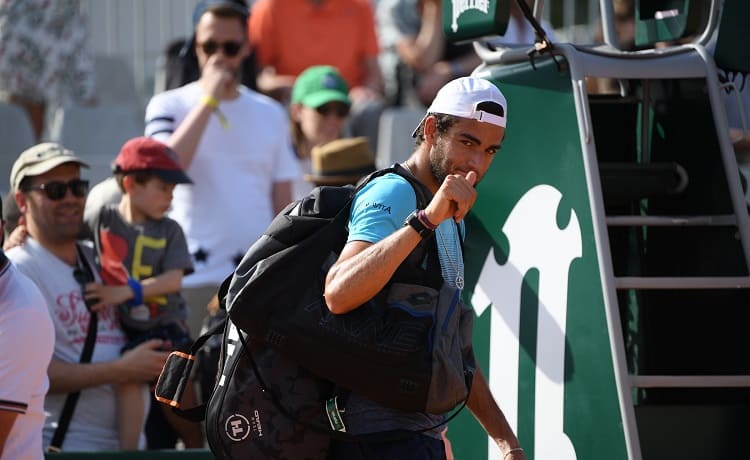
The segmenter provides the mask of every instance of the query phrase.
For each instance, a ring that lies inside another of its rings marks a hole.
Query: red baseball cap
[[[175,152],[165,144],[148,137],[138,137],[129,140],[122,147],[114,162],[113,167],[115,173],[129,173],[139,171],[149,171],[169,184],[193,184],[192,180],[187,176],[179,164]]]

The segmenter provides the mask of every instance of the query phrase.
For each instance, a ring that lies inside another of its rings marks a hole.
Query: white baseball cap
[[[438,113],[476,120],[496,125],[505,128],[507,121],[507,101],[497,86],[484,79],[470,76],[455,79],[447,83],[439,90],[418,127],[424,122],[428,115]],[[416,128],[411,137],[416,137],[417,131]],[[492,113],[487,111],[489,107],[493,108]]]

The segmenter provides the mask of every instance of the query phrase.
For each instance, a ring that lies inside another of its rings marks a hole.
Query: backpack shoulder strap
[[[414,189],[418,208],[421,209],[425,208],[432,198],[432,194],[427,187],[399,163],[395,163],[389,167],[381,169],[372,173],[360,180],[352,194],[352,198],[367,184],[374,179],[389,173],[395,173],[407,180]]]
[[[424,209],[429,203],[433,195],[430,190],[409,171],[398,163],[396,163],[391,167],[394,168],[394,172],[406,179],[412,186],[415,192],[417,203],[417,207],[420,209]]]

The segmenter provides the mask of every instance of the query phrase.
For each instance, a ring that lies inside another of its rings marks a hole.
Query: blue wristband
[[[127,280],[128,285],[132,290],[134,295],[133,299],[128,302],[128,306],[137,306],[143,304],[143,290],[142,286],[138,281],[134,279],[129,277]]]

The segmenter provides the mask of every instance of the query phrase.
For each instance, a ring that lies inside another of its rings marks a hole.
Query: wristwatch
[[[415,210],[406,218],[404,222],[404,226],[410,226],[423,238],[427,237],[434,233],[434,230],[429,228],[419,219],[418,214],[419,210]]]

